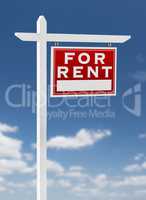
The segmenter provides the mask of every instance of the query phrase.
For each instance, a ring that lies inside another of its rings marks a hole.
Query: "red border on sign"
[[[51,97],[55,97],[76,96],[115,96],[116,94],[116,80],[117,62],[116,64],[117,58],[117,48],[109,47],[100,47],[96,48],[92,47],[51,47]],[[75,49],[86,50],[92,50],[113,51],[113,62],[114,60],[113,67],[113,73],[112,88],[111,90],[93,91],[57,91],[57,83],[56,85],[57,80],[55,78],[55,70],[54,66],[55,54],[55,50],[63,50],[65,49],[72,49],[77,50]]]

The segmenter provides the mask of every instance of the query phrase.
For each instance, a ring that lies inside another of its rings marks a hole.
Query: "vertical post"
[[[47,23],[44,17],[40,16],[37,22],[37,32],[38,36],[40,36],[38,41],[37,42],[37,200],[47,200],[47,150],[47,144],[46,146],[47,140],[47,41],[45,41],[45,36],[47,32]]]

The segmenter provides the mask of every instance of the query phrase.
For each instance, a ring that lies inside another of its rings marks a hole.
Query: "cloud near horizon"
[[[21,153],[22,141],[18,139],[10,137],[11,136],[5,135],[8,133],[12,133],[17,132],[18,128],[19,127],[13,126],[11,126],[7,124],[3,123],[0,122],[0,158],[4,158],[2,157],[9,158],[13,158],[20,159],[21,157]]]
[[[105,172],[96,172],[93,174],[83,166],[78,165],[75,162],[75,165],[67,166],[55,160],[47,160],[48,180],[48,189],[65,189],[64,192],[66,191],[72,195],[87,196],[94,199],[95,197],[101,199],[105,198],[105,196],[108,200],[110,195],[114,195],[116,197],[111,199],[117,199],[120,194],[128,188],[132,191],[137,193],[138,196],[140,192],[145,192],[146,181],[146,177],[145,173],[136,175],[122,175],[116,176],[112,174],[110,175]],[[30,190],[33,191],[36,185],[36,172],[35,174],[36,168],[32,154],[24,152],[23,145],[23,141],[6,134],[9,132],[14,132],[17,130],[6,124],[4,125],[6,126],[0,125],[0,188],[0,192],[11,192],[16,193],[20,191]],[[70,150],[71,149],[76,150],[90,146],[95,144],[99,141],[107,138],[111,136],[112,134],[110,130],[94,130],[80,129],[74,136],[70,137],[61,136],[57,136],[53,138],[48,141],[49,148],[62,149]],[[145,172],[146,166],[145,157],[143,153],[137,154],[134,158],[135,161],[142,161],[141,163],[137,163],[132,165],[127,165],[124,169],[125,172]],[[16,181],[10,180],[10,176],[17,174],[24,176],[27,174],[29,178]],[[5,144],[11,151],[7,152],[5,148]],[[33,161],[33,165],[29,163],[29,161]]]

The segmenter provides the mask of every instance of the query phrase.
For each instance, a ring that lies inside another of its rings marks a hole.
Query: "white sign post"
[[[37,200],[47,200],[47,144],[47,89],[47,42],[79,42],[100,43],[123,43],[127,41],[131,38],[128,34],[128,36],[108,35],[93,35],[71,34],[53,34],[47,33],[47,23],[44,16],[40,16],[37,22],[37,33],[15,33],[15,36],[22,40],[23,41],[36,42],[37,44]]]

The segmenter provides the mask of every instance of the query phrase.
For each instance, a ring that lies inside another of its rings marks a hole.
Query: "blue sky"
[[[57,98],[49,99],[48,116],[48,199],[59,200],[80,200],[84,199],[91,200],[99,199],[100,200],[111,199],[128,200],[132,198],[134,200],[144,200],[146,193],[146,130],[145,121],[146,113],[145,101],[146,97],[145,93],[146,85],[146,34],[145,21],[146,15],[145,8],[146,4],[144,0],[138,1],[127,0],[123,1],[76,0],[72,1],[63,0],[59,1],[55,0],[32,1],[11,1],[6,0],[1,2],[0,11],[0,67],[1,71],[0,78],[0,106],[1,110],[0,115],[0,198],[7,200],[27,199],[31,200],[35,199],[35,154],[36,132],[36,118],[34,110],[35,104],[24,100],[31,94],[31,101],[35,99],[36,77],[36,51],[35,44],[22,42],[14,36],[15,32],[36,32],[36,21],[39,15],[44,15],[48,23],[48,32],[52,33],[115,34],[131,35],[131,39],[127,43],[115,45],[118,49],[118,71],[117,96],[106,98]],[[48,85],[50,82],[49,76],[50,72],[50,46],[54,46],[54,43],[48,43]],[[102,44],[84,44],[86,46],[107,46]],[[60,46],[72,45],[74,44],[69,44],[59,43]],[[13,103],[19,107],[14,108],[10,103]],[[77,43],[73,45],[83,46],[83,44]],[[16,87],[9,93],[10,87]],[[6,98],[8,94],[10,98]]]

